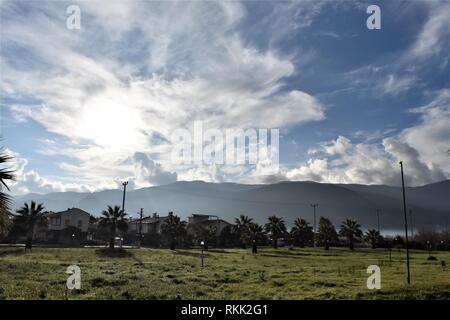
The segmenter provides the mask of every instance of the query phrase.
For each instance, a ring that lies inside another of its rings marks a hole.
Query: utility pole
[[[313,222],[314,220],[314,235],[313,235],[314,249],[316,246],[316,207],[318,207],[318,204],[311,204],[312,208],[313,207],[314,218]]]
[[[380,234],[380,211],[381,211],[380,209],[376,209],[377,217],[377,221],[378,231]]]
[[[409,258],[408,237],[407,216],[406,202],[405,193],[404,177],[403,170],[403,164],[401,160],[399,163],[400,164],[401,172],[402,184],[403,204],[404,217],[405,227],[405,244],[406,250],[407,270],[407,283],[410,284],[410,267]]]
[[[409,212],[410,219],[411,233],[411,237],[413,240],[414,236],[414,230],[413,225],[412,214],[412,210],[410,207]]]
[[[124,187],[123,190],[123,195],[122,208],[122,212],[125,213],[125,202],[126,186],[128,185],[128,181],[126,181],[122,183],[123,187]]]
[[[141,247],[142,235],[142,226],[143,212],[143,208],[141,208],[140,210],[140,214],[139,231],[139,247]]]

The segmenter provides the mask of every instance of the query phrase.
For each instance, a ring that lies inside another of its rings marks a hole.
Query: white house
[[[48,218],[49,219],[48,224],[48,230],[62,230],[69,227],[75,227],[81,230],[81,232],[87,232],[89,225],[90,214],[80,209],[76,208],[68,208],[67,210],[60,212],[53,213],[49,213]]]
[[[45,216],[47,221],[46,225],[36,225],[33,233],[33,237],[35,240],[48,241],[54,241],[60,243],[66,243],[72,241],[82,241],[85,237],[88,231],[90,218],[90,214],[78,208],[68,208],[67,210],[59,212],[48,212]],[[80,234],[73,238],[69,237],[70,240],[64,238],[68,238],[60,233],[70,227],[74,227],[78,229]]]

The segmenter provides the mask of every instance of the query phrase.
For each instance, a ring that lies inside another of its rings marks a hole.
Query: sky
[[[121,187],[121,182],[127,180],[131,189],[166,184],[183,180],[202,180],[210,182],[271,183],[283,181],[401,185],[399,161],[404,163],[406,185],[417,186],[450,179],[450,75],[449,70],[450,8],[449,1],[235,1],[1,1],[0,34],[0,133],[3,150],[15,157],[9,166],[16,171],[17,180],[10,186],[14,194],[72,191],[90,192]],[[176,164],[171,156],[174,145],[172,134],[178,129],[192,130],[195,121],[201,121],[205,127],[225,132],[227,128],[249,129],[254,128],[279,129],[279,170],[266,170],[263,161],[252,164]],[[367,29],[367,9],[373,3],[381,8],[381,29]],[[73,12],[66,9],[72,4],[80,8],[80,29],[67,28],[67,20]]]

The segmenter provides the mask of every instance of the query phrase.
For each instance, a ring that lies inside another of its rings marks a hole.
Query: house
[[[46,224],[42,225],[36,226],[32,236],[34,240],[60,244],[73,245],[79,244],[87,239],[90,218],[90,214],[78,208],[68,208],[67,210],[59,212],[49,212],[45,214]]]
[[[223,229],[231,224],[221,219],[215,215],[197,214],[193,214],[188,218],[187,233],[192,235],[197,227],[208,228],[216,228],[216,235],[219,236]]]
[[[128,232],[130,233],[137,234],[142,233],[143,235],[148,234],[161,234],[161,227],[170,216],[160,216],[156,213],[154,213],[150,216],[144,217],[141,219],[131,219],[128,224]]]
[[[62,230],[69,227],[75,227],[81,230],[81,232],[87,232],[89,227],[90,214],[80,209],[76,208],[68,208],[67,210],[60,212],[54,213],[50,213],[48,216],[49,221],[48,226],[48,230],[53,231],[58,230]]]

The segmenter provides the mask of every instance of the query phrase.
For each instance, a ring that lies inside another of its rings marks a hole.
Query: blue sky
[[[65,191],[92,191],[117,187],[121,180],[129,180],[132,188],[163,184],[181,180],[201,180],[217,182],[265,183],[287,180],[311,180],[319,182],[399,185],[398,160],[404,160],[408,185],[420,185],[448,179],[450,174],[449,155],[449,44],[450,16],[449,1],[295,1],[193,2],[107,1],[108,5],[100,1],[1,1],[0,46],[1,133],[3,147],[16,158],[11,166],[18,172],[18,180],[12,187],[14,193]],[[171,133],[178,128],[191,128],[194,121],[202,121],[209,128],[278,128],[280,132],[280,168],[278,172],[266,172],[261,165],[176,165],[170,160]],[[80,7],[81,30],[71,30],[66,27],[66,8],[73,3]],[[368,30],[366,7],[376,3],[381,9],[381,30]]]

